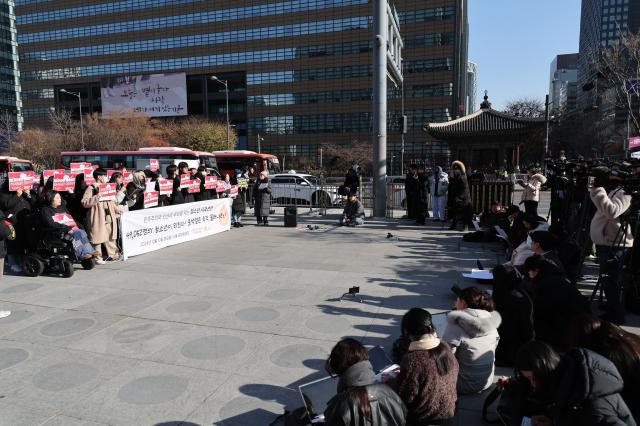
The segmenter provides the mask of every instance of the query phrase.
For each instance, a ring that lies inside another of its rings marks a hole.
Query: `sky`
[[[502,109],[510,100],[526,97],[535,97],[543,100],[549,89],[550,64],[557,54],[578,53],[581,0],[468,0],[470,33],[469,40],[469,60],[478,64],[478,80],[477,103],[481,102],[485,90],[487,90],[494,109]]]

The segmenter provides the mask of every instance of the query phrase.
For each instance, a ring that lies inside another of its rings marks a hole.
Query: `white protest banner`
[[[231,199],[216,199],[206,201],[125,212],[121,217],[123,254],[125,258],[138,255],[181,243],[216,234],[230,229]]]
[[[116,183],[105,183],[99,185],[99,201],[114,201],[116,196]]]
[[[148,208],[155,207],[158,205],[159,195],[158,191],[146,191],[148,192],[144,192],[144,208]]]

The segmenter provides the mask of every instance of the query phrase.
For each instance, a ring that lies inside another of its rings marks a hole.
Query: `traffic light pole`
[[[373,216],[383,218],[386,214],[386,172],[387,130],[387,55],[388,27],[387,0],[373,0],[373,33],[374,37],[373,86],[373,181],[374,193]]]

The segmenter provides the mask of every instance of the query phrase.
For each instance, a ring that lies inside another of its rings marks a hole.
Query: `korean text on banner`
[[[635,136],[637,137],[630,137],[628,140],[628,148],[629,150],[633,150],[639,148],[640,148],[640,136]]]
[[[33,172],[8,172],[9,187],[9,191],[13,191],[24,190],[28,191],[32,189],[33,183]]]
[[[216,234],[230,229],[231,199],[216,199],[212,200],[148,209],[125,212],[121,217],[122,240],[123,254],[125,258],[157,250],[169,246]]]
[[[57,223],[71,227],[72,230],[76,230],[79,229],[75,221],[71,215],[67,213],[59,213],[52,216],[53,221]]]
[[[74,190],[75,186],[75,174],[59,173],[56,172],[54,175],[53,186],[53,191],[64,192],[69,192]]]
[[[158,191],[149,191],[144,193],[144,208],[148,208],[155,207],[158,205],[159,195]]]
[[[173,180],[166,179],[162,178],[158,178],[158,182],[160,191],[159,190],[160,195],[171,195],[173,191]]]
[[[212,190],[217,188],[217,176],[205,176],[205,181],[204,186],[205,190]]]
[[[116,183],[105,183],[99,185],[99,193],[98,191],[100,201],[114,201],[116,196]]]

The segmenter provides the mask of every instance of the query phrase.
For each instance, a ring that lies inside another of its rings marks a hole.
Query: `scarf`
[[[409,351],[428,350],[434,349],[440,345],[440,340],[436,334],[426,334],[421,336],[420,340],[411,342],[409,347]]]

